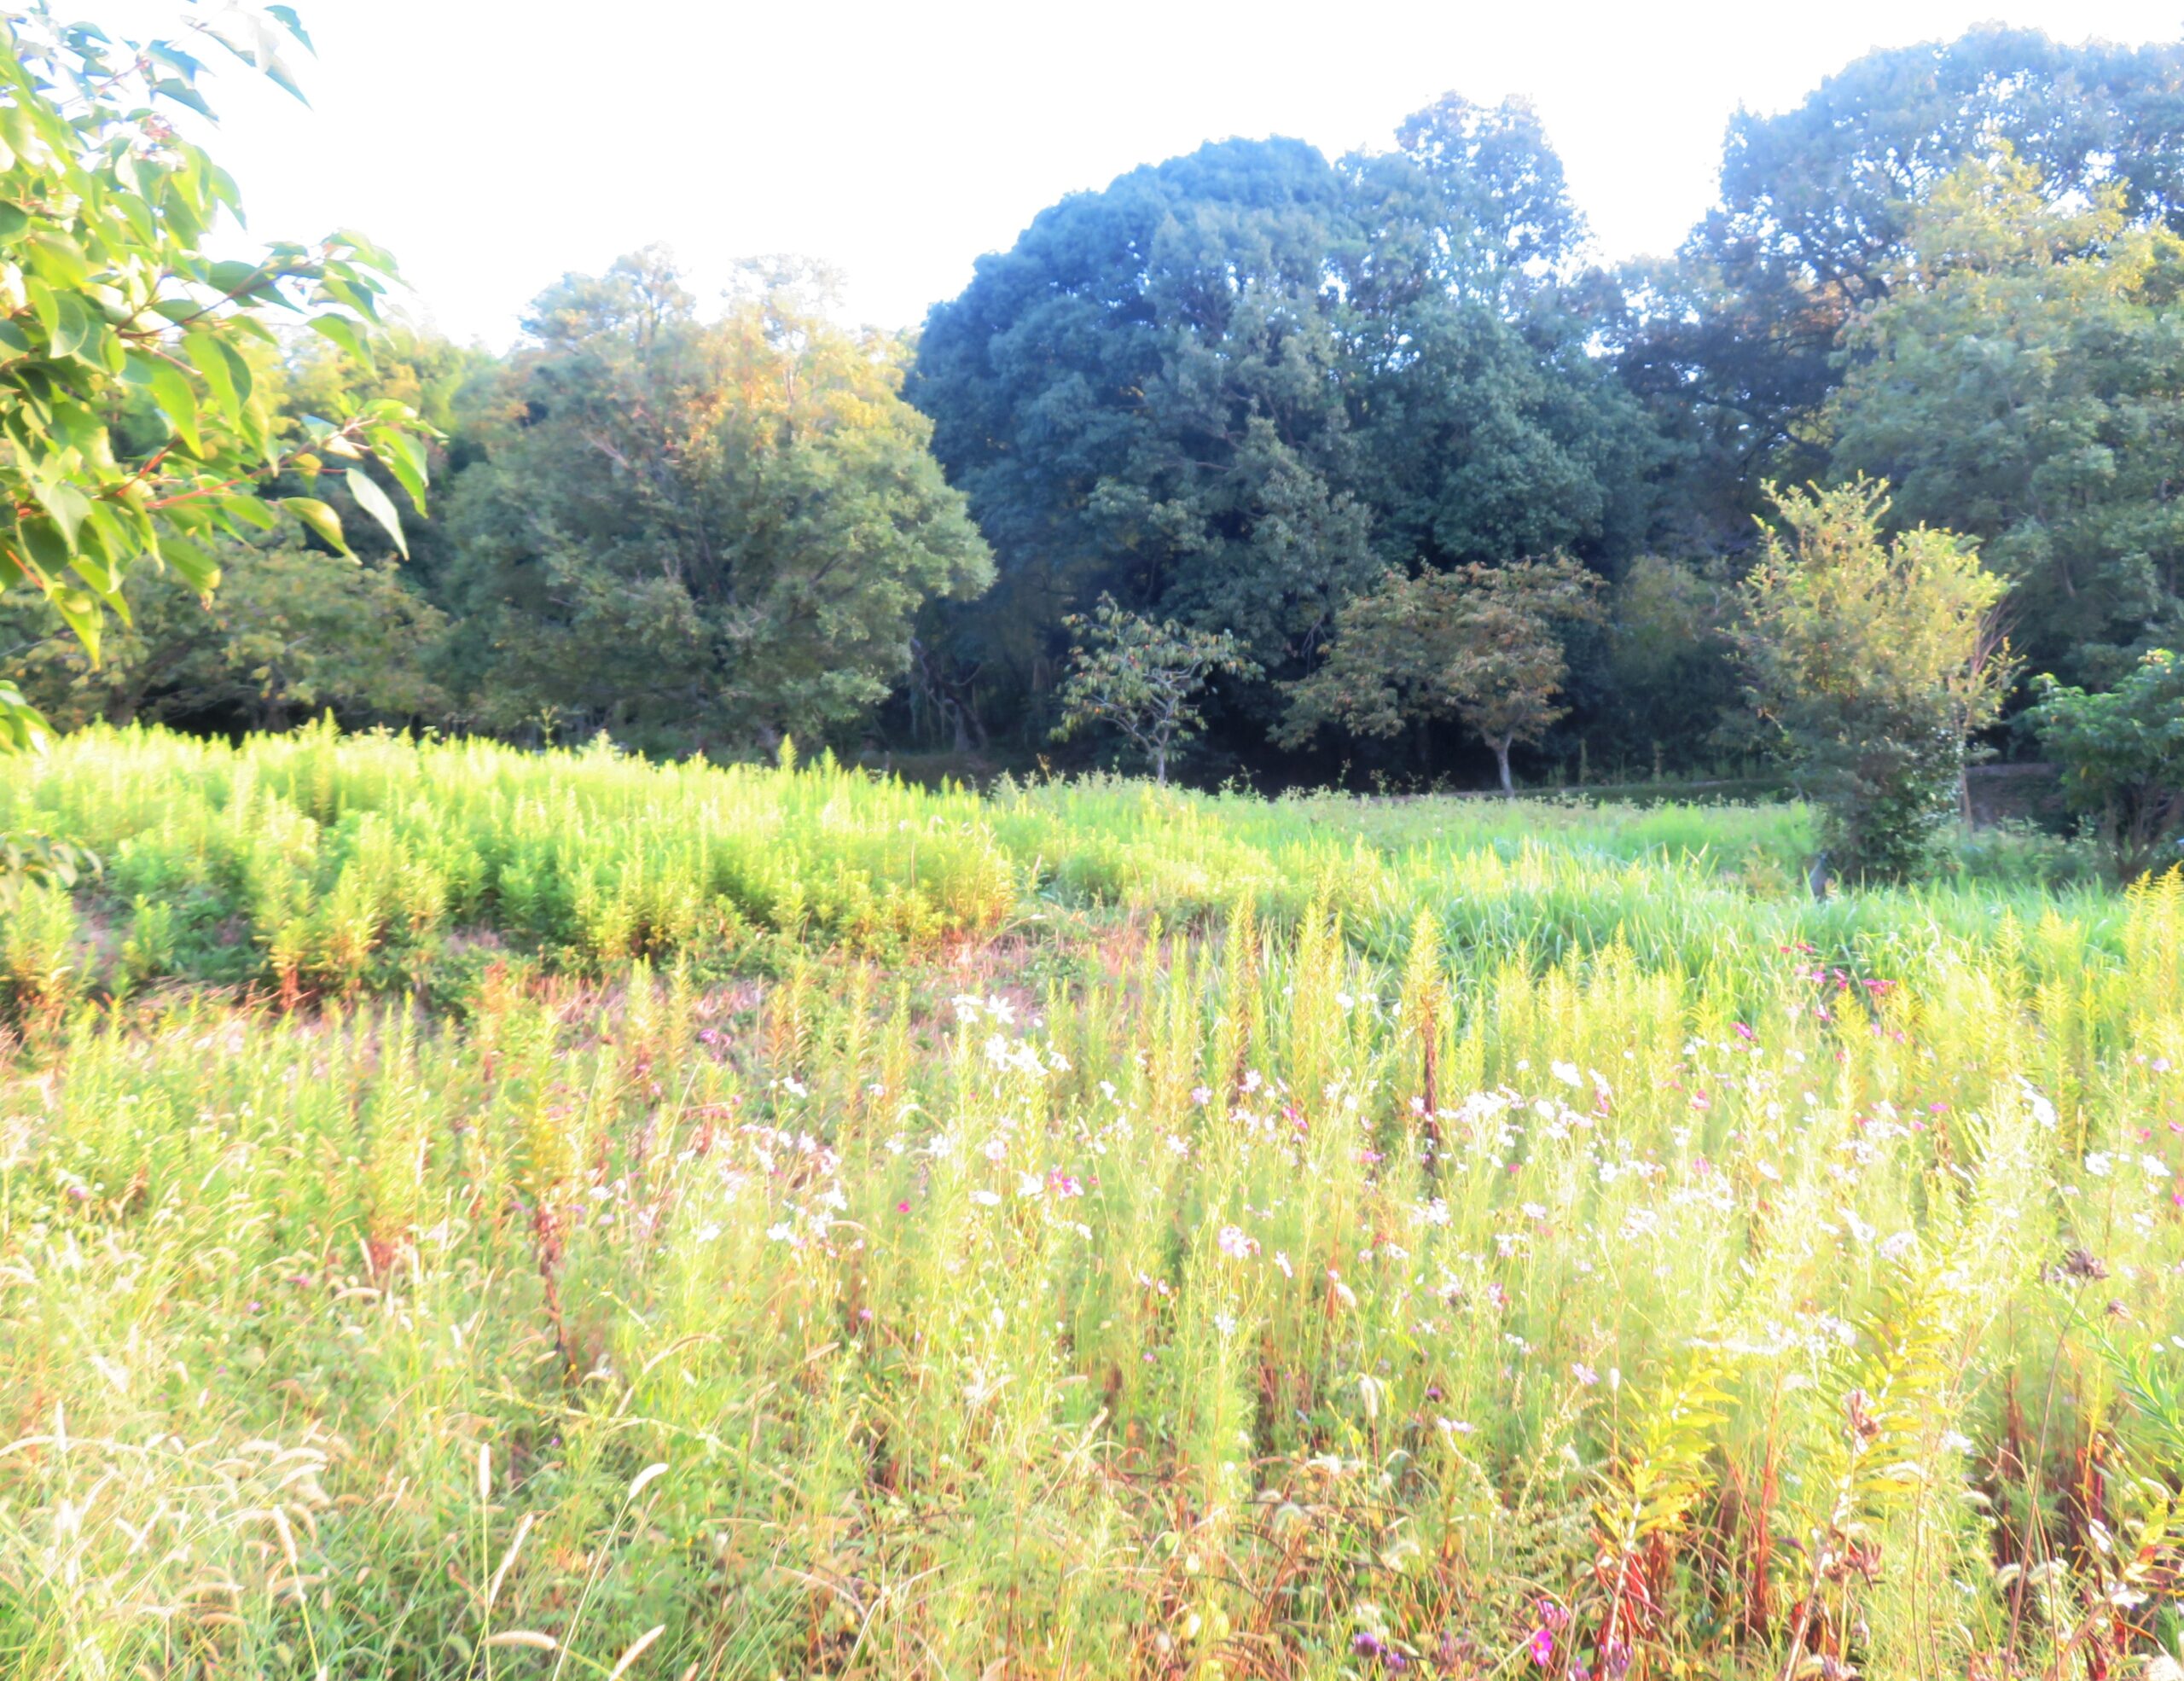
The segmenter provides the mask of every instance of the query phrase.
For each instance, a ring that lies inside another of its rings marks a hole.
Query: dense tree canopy
[[[1502,559],[1560,545],[1604,550],[1632,535],[1646,445],[1635,407],[1583,345],[1588,328],[1559,289],[1582,233],[1553,154],[1527,110],[1483,110],[1451,97],[1410,119],[1397,151],[1333,166],[1298,142],[1227,142],[1130,176],[1044,212],[1008,253],[985,259],[962,297],[936,309],[921,340],[911,397],[935,419],[935,449],[996,550],[997,590],[945,628],[958,659],[985,662],[1017,693],[1043,685],[1061,614],[1107,590],[1127,603],[1239,635],[1269,671],[1295,675],[1309,663],[1343,601],[1390,565],[1439,567]]]
[[[276,725],[305,714],[733,757],[770,753],[784,734],[881,752],[935,747],[990,764],[1101,763],[1131,731],[1071,687],[1122,627],[1222,659],[1193,666],[1188,703],[1205,773],[1475,779],[1550,762],[1688,771],[1788,744],[1783,684],[1753,711],[1758,628],[1809,585],[1781,521],[1850,494],[1879,555],[1940,555],[1922,526],[1973,545],[2007,593],[1999,614],[2034,666],[2092,690],[2140,678],[2145,651],[2184,641],[2184,47],[2071,46],[2003,27],[1864,56],[1779,116],[1740,113],[1727,132],[1718,201],[1674,257],[1603,270],[1548,137],[1529,106],[1443,97],[1396,125],[1388,145],[1333,160],[1295,139],[1223,140],[1052,204],[909,337],[845,330],[811,265],[754,265],[718,311],[700,310],[657,252],[554,285],[502,356],[375,317],[386,271],[353,236],[247,265],[209,260],[197,239],[233,187],[139,109],[196,98],[194,59],[148,91],[117,52],[36,12],[18,26],[0,132],[15,159],[0,206],[0,383],[20,472],[0,612],[0,729],[25,733],[24,695],[61,724],[152,717],[208,728]],[[285,75],[269,32],[236,43],[257,68]],[[169,568],[120,589],[136,555]]]
[[[830,328],[790,274],[761,275],[717,321],[702,321],[662,259],[626,258],[601,278],[572,276],[540,297],[506,377],[514,421],[504,439],[460,479],[452,519],[457,549],[446,592],[462,616],[454,662],[480,721],[493,728],[606,729],[624,742],[673,751],[735,751],[841,724],[869,709],[904,672],[910,619],[929,596],[974,594],[991,575],[985,547],[924,448],[928,424],[897,396],[901,371],[893,346]]]
[[[985,259],[962,297],[935,310],[921,339],[910,397],[935,420],[934,448],[997,553],[996,589],[950,631],[959,657],[995,662],[1019,689],[1037,683],[1061,616],[1107,590],[1127,605],[1227,619],[1261,658],[1278,660],[1317,630],[1372,566],[1368,515],[1345,487],[1355,447],[1340,380],[1346,359],[1330,258],[1356,235],[1339,178],[1316,152],[1295,142],[1228,142],[1124,177],[1102,193],[1073,196],[1041,214],[1010,252]]]
[[[291,544],[262,548],[230,542],[218,550],[223,580],[209,602],[174,574],[155,575],[132,588],[130,619],[108,629],[98,662],[32,606],[0,612],[0,646],[12,656],[27,697],[55,727],[66,729],[98,719],[116,724],[156,721],[185,726],[277,729],[325,711],[350,724],[437,721],[448,714],[448,697],[431,673],[445,615],[404,584],[398,567],[387,560],[363,561]]]
[[[2184,512],[2174,493],[2184,476],[2184,240],[2165,228],[2129,225],[2120,185],[2100,188],[2085,207],[2055,206],[2034,167],[2006,154],[1968,163],[1940,183],[1914,217],[1885,300],[1855,317],[1844,337],[1848,370],[1826,414],[1832,468],[1839,475],[1862,472],[1892,480],[1898,520],[1949,525],[1981,538],[1986,561],[2013,583],[2012,616],[2029,655],[2072,677],[2113,678],[2152,637],[2174,634],[2184,607]]]
[[[1629,275],[1631,311],[1621,327],[1629,373],[1641,390],[1665,400],[1665,422],[1687,442],[1696,485],[1711,492],[1678,511],[1711,526],[1716,540],[1746,541],[1759,479],[1770,472],[1798,479],[1822,469],[1824,459],[1805,426],[1837,384],[1838,338],[1854,316],[1885,299],[1902,264],[1919,205],[1967,158],[2003,143],[2038,171],[2042,193],[2054,203],[2081,200],[2107,188],[2133,225],[2166,225],[2184,212],[2184,46],[2064,45],[2036,31],[1984,26],[1955,40],[1872,52],[1825,81],[1803,104],[1775,116],[1740,111],[1725,137],[1720,202],[1696,228],[1680,260]]]

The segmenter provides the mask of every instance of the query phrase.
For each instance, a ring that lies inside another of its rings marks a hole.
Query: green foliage
[[[2154,649],[2109,693],[2090,693],[2043,675],[2036,684],[2041,699],[2026,714],[2048,758],[2061,769],[2065,794],[2073,810],[2094,819],[2119,874],[2127,880],[2170,862],[2184,834],[2184,661],[2167,649]]]
[[[12,871],[18,863],[46,867],[34,875],[0,874],[8,890],[1,899],[6,919],[0,926],[0,986],[5,987],[12,1018],[21,1024],[50,1029],[80,994],[89,976],[80,945],[81,922],[69,889],[74,872],[51,847],[24,850],[10,843],[2,870]]]
[[[1196,698],[1217,672],[1247,679],[1261,672],[1234,635],[1186,629],[1172,620],[1158,622],[1125,611],[1103,593],[1092,614],[1066,616],[1063,624],[1079,639],[1070,653],[1070,669],[1058,692],[1062,719],[1053,732],[1059,740],[1092,728],[1115,729],[1148,759],[1157,783],[1165,785],[1171,752],[1198,733],[1204,724]]]
[[[454,677],[473,721],[506,733],[537,723],[663,751],[742,754],[770,748],[785,732],[820,739],[862,718],[907,671],[912,619],[932,596],[974,595],[991,576],[987,548],[926,451],[929,423],[899,399],[899,347],[827,325],[804,276],[758,273],[719,321],[700,321],[661,257],[625,258],[601,279],[572,277],[537,300],[504,400],[522,418],[458,484],[446,598],[458,614]]]
[[[1626,372],[1677,441],[1680,470],[1670,499],[1676,519],[1740,547],[1740,524],[1763,507],[1762,482],[1769,476],[1801,480],[1826,468],[1826,439],[1811,424],[1840,378],[1839,336],[1857,317],[1891,297],[1921,203],[1969,155],[2004,143],[2038,171],[2042,194],[2054,205],[2083,204],[2111,191],[2135,226],[2171,225],[2184,204],[2184,177],[2172,137],[2184,81],[2184,48],[2166,41],[2138,47],[2059,42],[2037,31],[1983,26],[1951,42],[1925,42],[1867,53],[1825,80],[1798,106],[1778,113],[1742,111],[1731,119],[1722,152],[1719,205],[1696,227],[1679,261],[1630,275],[1630,318],[1614,328]],[[1957,510],[1920,510],[1963,529]]]
[[[1726,566],[1712,561],[1689,561],[1644,554],[1629,562],[1603,605],[1606,625],[1606,677],[1609,699],[1598,730],[1614,747],[1681,764],[1698,762],[1722,737],[1725,720],[1744,713],[1728,633],[1737,612],[1735,582]]]
[[[26,887],[35,885],[56,888],[65,893],[96,878],[102,870],[102,862],[96,852],[40,833],[0,831],[0,909],[14,909]]]
[[[425,487],[410,411],[391,399],[334,409],[282,439],[253,351],[276,342],[270,321],[283,312],[342,342],[361,343],[394,272],[389,259],[356,234],[337,233],[315,247],[276,243],[256,263],[213,259],[205,247],[220,216],[241,214],[235,183],[171,120],[209,112],[199,90],[201,61],[171,42],[114,42],[92,26],[61,25],[42,3],[0,23],[0,410],[9,444],[0,480],[12,511],[12,532],[0,544],[0,590],[33,590],[96,660],[107,614],[128,619],[124,589],[134,563],[149,558],[201,594],[218,581],[214,541],[278,526],[280,515],[254,492],[286,468],[314,479],[328,462],[388,461],[421,509]],[[200,33],[292,92],[281,36],[304,38],[291,10],[276,6],[267,19],[243,10],[196,26]],[[340,522],[316,496],[296,494],[278,503],[335,549],[345,546]],[[0,692],[0,746],[21,743],[35,728],[13,689]]]
[[[1848,369],[1826,415],[1833,470],[1888,478],[1898,521],[1942,523],[1979,538],[1984,561],[2011,584],[2013,619],[2031,658],[2102,681],[2126,669],[2130,650],[2184,619],[2184,521],[2170,490],[2184,467],[2184,316],[2176,306],[2184,276],[2184,239],[2164,229],[2131,226],[2121,185],[2105,187],[2087,204],[2058,206],[2036,168],[2005,150],[1969,162],[1937,183],[1913,215],[1884,301],[1857,317],[1844,336]]]
[[[119,724],[142,719],[217,726],[234,720],[258,729],[275,729],[326,709],[351,723],[437,721],[450,711],[447,698],[428,673],[445,631],[445,616],[408,587],[390,561],[361,561],[318,550],[259,547],[229,542],[218,547],[224,581],[209,603],[173,577],[156,576],[133,588],[129,621],[108,629],[96,664],[36,606],[0,614],[0,637],[15,644],[15,664],[32,701],[57,727],[70,730],[97,718]]]
[[[1300,677],[1346,600],[1390,565],[1438,568],[1569,546],[1605,550],[1631,543],[1647,447],[1642,418],[1583,345],[1590,327],[1553,282],[1572,269],[1581,226],[1536,119],[1520,107],[1484,111],[1451,96],[1409,120],[1397,151],[1332,165],[1297,141],[1221,142],[1054,206],[926,323],[909,394],[935,420],[934,449],[996,546],[999,579],[991,596],[933,625],[935,649],[959,667],[980,666],[986,693],[1011,698],[1042,689],[1059,619],[1106,591],[1132,609],[1234,633],[1269,672]],[[1263,718],[1276,691],[1240,695]]]
[[[1504,794],[1513,793],[1508,753],[1515,742],[1536,741],[1565,710],[1555,703],[1568,673],[1561,627],[1598,619],[1598,577],[1576,561],[1560,556],[1408,577],[1391,572],[1377,590],[1355,598],[1344,611],[1326,659],[1293,689],[1284,736],[1301,741],[1330,723],[1364,734],[1392,735],[1414,719],[1452,713],[1493,750]]]
[[[1742,587],[1743,617],[1734,634],[1747,672],[1751,701],[1827,814],[1826,839],[1834,867],[1855,877],[1904,878],[1929,862],[1961,780],[1968,737],[1994,722],[2012,678],[2012,662],[1994,614],[2006,586],[1984,569],[1969,539],[1922,526],[1891,538],[1883,535],[1886,488],[1864,480],[1832,490],[1780,492],[1762,558]]]
[[[9,1676],[534,1674],[705,1675],[1298,1673],[1676,1677],[2135,1674],[2175,1603],[2184,1226],[2174,1207],[2184,1104],[2184,875],[2115,894],[1956,885],[1813,901],[1786,891],[1799,812],[1200,796],[1108,780],[925,793],[825,765],[719,767],[307,732],[230,744],[94,726],[0,784],[0,809],[92,834],[113,859],[107,881],[0,920],[0,1393],[19,1404],[0,1461],[0,1645]],[[191,927],[200,895],[240,894],[300,927],[297,1007],[187,984],[241,912]],[[770,936],[723,961],[693,914],[765,887]],[[897,946],[854,938],[851,880],[868,905],[947,910]],[[395,963],[421,925],[462,945],[407,976]],[[361,941],[384,1002],[334,996]],[[601,936],[592,956],[553,952],[579,925]]]

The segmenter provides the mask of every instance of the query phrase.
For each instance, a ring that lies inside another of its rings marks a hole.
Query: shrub
[[[2038,679],[2042,699],[2029,713],[2047,756],[2060,768],[2065,797],[2072,809],[2092,819],[2119,875],[2129,880],[2177,858],[2177,841],[2184,834],[2184,661],[2168,649],[2153,649],[2113,690],[2102,694],[2058,683],[2051,675]]]

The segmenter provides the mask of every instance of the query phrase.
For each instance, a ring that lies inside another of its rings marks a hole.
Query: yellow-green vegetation
[[[13,1676],[2119,1676],[2175,1641],[2184,1529],[2184,878],[2115,894],[2039,886],[2035,858],[1972,850],[1939,887],[1810,901],[1800,809],[1249,800],[1098,782],[923,793],[834,766],[724,770],[314,733],[229,746],[93,730],[10,770],[0,822],[93,847],[103,872],[22,887],[0,922],[0,1672]]]

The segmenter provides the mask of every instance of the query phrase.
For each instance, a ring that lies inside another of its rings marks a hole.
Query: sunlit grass
[[[149,735],[83,738],[0,795],[0,823],[65,831],[106,853],[105,879],[75,901],[30,891],[0,932],[12,1042],[0,1083],[0,1672],[14,1675],[1437,1675],[2074,1676],[2175,1647],[2184,1451],[2184,881],[2114,895],[1980,881],[1815,904],[1801,892],[1799,812],[1218,800],[1107,783],[925,794],[834,770],[727,771],[308,736],[230,749]]]

